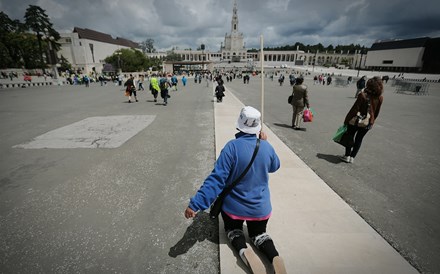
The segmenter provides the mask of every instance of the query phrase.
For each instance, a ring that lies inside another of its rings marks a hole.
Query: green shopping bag
[[[347,148],[348,147],[353,147],[354,145],[354,135],[350,135],[347,130],[347,126],[345,125],[343,126],[341,126],[337,131],[333,139],[335,142]]]
[[[339,142],[347,130],[347,125],[341,125],[343,126],[339,127],[333,138],[333,139],[335,142]]]

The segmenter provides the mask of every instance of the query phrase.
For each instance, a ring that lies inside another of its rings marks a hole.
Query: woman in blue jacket
[[[278,170],[280,166],[280,161],[272,146],[266,141],[267,137],[265,133],[261,132],[261,113],[253,107],[246,106],[241,111],[235,127],[240,131],[235,135],[236,139],[229,141],[222,150],[215,164],[214,168],[194,197],[192,197],[184,214],[186,218],[195,218],[196,212],[206,210],[213,202],[223,189],[239,177],[251,160],[256,145],[257,133],[261,140],[259,150],[253,163],[247,174],[243,178],[224,199],[221,214],[224,221],[224,228],[229,240],[247,266],[251,268],[253,273],[266,273],[264,265],[255,253],[247,246],[245,236],[243,232],[243,224],[245,220],[248,228],[248,234],[252,242],[269,260],[273,264],[276,273],[286,273],[284,264],[275,247],[271,238],[266,232],[267,224],[272,212],[269,187],[269,174]]]

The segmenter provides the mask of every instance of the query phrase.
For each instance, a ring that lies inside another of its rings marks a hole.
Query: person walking
[[[149,88],[154,98],[154,102],[157,102],[157,98],[160,91],[160,89],[157,77],[155,76],[157,75],[153,75],[150,80],[150,84]]]
[[[255,273],[266,273],[265,267],[259,258],[248,245],[243,230],[243,224],[246,222],[250,240],[267,258],[273,265],[276,273],[286,273],[285,265],[276,248],[272,239],[266,231],[267,225],[272,212],[269,187],[269,174],[278,170],[280,166],[280,161],[274,149],[267,140],[267,135],[261,131],[261,113],[253,107],[247,106],[241,109],[236,125],[238,132],[235,139],[228,142],[222,150],[211,173],[197,192],[190,200],[189,204],[184,213],[185,218],[194,218],[198,212],[207,209],[221,192],[226,187],[236,180],[249,164],[258,144],[258,151],[251,167],[245,175],[226,196],[222,205],[221,213],[224,223],[225,232],[232,246],[246,265]]]
[[[289,76],[290,85],[293,86],[295,85],[296,81],[296,79],[293,73],[292,72]]]
[[[182,78],[182,82],[183,86],[186,86],[187,81],[187,77],[184,75]]]
[[[379,114],[381,106],[383,102],[383,85],[382,80],[378,77],[373,77],[367,81],[366,86],[363,92],[359,93],[355,102],[350,110],[345,117],[344,124],[347,125],[347,130],[346,134],[352,138],[354,138],[354,144],[352,147],[348,146],[345,149],[345,154],[341,156],[341,160],[347,163],[353,163],[355,158],[357,155],[362,143],[364,137],[373,126]],[[359,126],[355,121],[359,114],[364,117],[369,117],[368,125],[364,127]]]
[[[293,88],[293,93],[292,91],[293,98],[291,102],[293,109],[292,124],[292,128],[296,130],[301,130],[300,125],[302,118],[304,107],[310,108],[310,106],[308,98],[308,93],[307,86],[303,84],[304,80],[304,78],[300,77],[296,79],[296,84]]]
[[[118,78],[118,85],[121,86],[122,86],[123,76],[122,74],[119,74],[117,80]]]
[[[162,78],[159,81],[160,93],[161,97],[163,100],[163,105],[166,106],[167,106],[168,102],[168,98],[170,97],[169,93],[169,89],[171,86],[170,82],[168,80],[166,75],[164,74]]]
[[[138,81],[138,88],[139,92],[140,90],[144,91],[145,90],[143,86],[143,83],[145,79],[144,80],[144,75],[140,75]]]
[[[136,88],[134,82],[134,78],[131,74],[130,77],[124,84],[124,85],[126,88],[126,92],[130,93],[129,94],[129,98],[128,103],[131,103],[131,96],[134,95],[135,101],[138,102],[136,91]]]
[[[282,86],[284,81],[284,75],[282,74],[281,73],[278,80],[280,85],[281,86]]]
[[[329,75],[328,74],[327,81],[327,85],[330,85],[332,82],[332,77]]]
[[[366,84],[366,76],[362,76],[356,83],[357,90],[355,94],[355,98],[357,98],[357,97],[362,91],[365,88]]]
[[[84,75],[83,78],[83,82],[85,83],[85,87],[89,87],[89,84],[90,80],[88,76],[86,75]]]
[[[215,89],[215,93],[217,100],[217,102],[222,102],[222,98],[225,96],[224,91],[225,93],[225,89],[223,85],[223,81],[218,81],[218,84]]]
[[[177,87],[178,81],[177,76],[175,74],[171,77],[171,81],[172,87],[173,87],[175,91],[177,91]]]

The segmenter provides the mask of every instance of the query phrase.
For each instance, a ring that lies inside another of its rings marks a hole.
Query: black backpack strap
[[[237,179],[233,182],[220,193],[219,198],[223,198],[227,196],[232,189],[240,182],[247,173],[252,165],[255,159],[259,149],[260,144],[260,140],[258,137],[257,140],[256,147],[252,156],[251,160],[246,168]]]

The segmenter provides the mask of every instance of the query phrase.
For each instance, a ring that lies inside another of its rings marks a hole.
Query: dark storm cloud
[[[322,43],[323,45],[360,44],[369,47],[376,39],[402,39],[426,36],[440,37],[440,1],[436,0],[331,0],[327,1],[317,0],[238,0],[239,29],[244,35],[247,48],[259,48],[260,35],[264,35],[265,46],[278,46],[300,42],[306,44]],[[69,0],[0,0],[0,9],[14,19],[23,20],[26,8],[31,4],[40,6],[45,9],[56,29],[61,32],[72,31],[75,26],[91,29],[110,34],[114,37],[121,37],[140,42],[148,38],[153,38],[157,49],[168,49],[172,47],[195,49],[203,43],[210,50],[218,50],[225,34],[231,32],[231,23],[233,0],[188,0],[184,1],[170,0]]]

